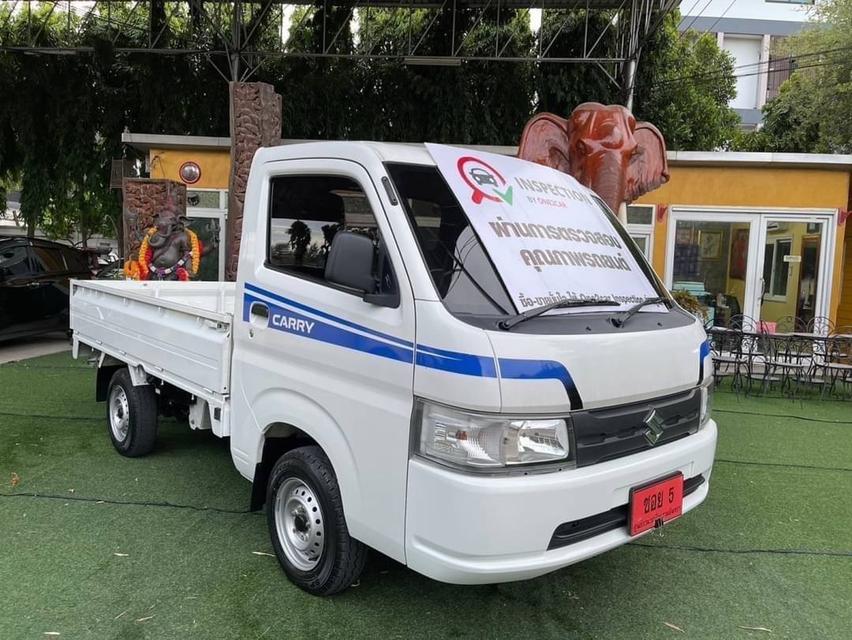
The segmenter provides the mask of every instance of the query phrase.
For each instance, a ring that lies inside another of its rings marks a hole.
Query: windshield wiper
[[[499,327],[504,330],[508,330],[521,323],[532,318],[539,316],[548,311],[556,309],[571,308],[593,306],[619,306],[619,303],[611,300],[599,299],[563,299],[518,314],[503,320],[498,323]]]
[[[648,298],[630,307],[619,315],[613,316],[610,319],[611,323],[617,327],[622,327],[626,322],[643,308],[650,305],[657,304],[662,304],[671,309],[672,304],[670,299],[663,297],[654,297],[652,298]]]

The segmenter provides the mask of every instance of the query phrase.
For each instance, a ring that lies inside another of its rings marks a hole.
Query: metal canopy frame
[[[594,64],[622,91],[630,108],[636,68],[644,42],[659,28],[665,15],[678,5],[676,0],[183,0],[0,0],[0,7],[10,11],[0,13],[0,53],[67,55],[95,52],[95,47],[81,44],[82,26],[97,22],[116,52],[161,55],[200,55],[212,61],[221,72],[227,62],[226,80],[247,81],[269,57],[395,60],[414,65],[456,66],[465,61],[552,64]],[[537,46],[526,51],[511,50],[512,38],[500,38],[500,29],[495,29],[488,55],[466,55],[465,46],[485,25],[486,12],[492,11],[499,26],[503,11],[534,11],[568,10],[563,20],[539,35]],[[311,49],[296,49],[281,36],[273,43],[258,43],[259,27],[265,22],[283,26],[299,7],[299,23],[322,14],[321,35]],[[397,52],[376,52],[380,38],[371,41],[371,16],[373,8],[401,12],[410,26],[407,42]],[[192,49],[175,47],[169,40],[168,20],[180,14],[213,36],[205,47]],[[579,55],[567,57],[555,55],[552,49],[567,26],[582,18],[583,40]],[[440,53],[422,51],[422,46],[440,18],[448,16],[454,26]],[[345,27],[357,21],[358,46],[354,52],[334,49]],[[26,17],[26,27],[15,43],[1,40],[11,16]],[[58,42],[45,42],[45,29],[50,20],[65,19],[65,28]],[[454,20],[460,11],[474,12],[472,28],[457,36]],[[347,9],[347,16],[336,30],[326,19],[330,10]],[[429,11],[432,17],[414,28],[413,11]],[[600,45],[606,35],[617,41],[616,51],[605,51]],[[136,40],[137,46],[126,46],[126,42]],[[114,9],[121,4],[120,16]],[[609,18],[601,24],[600,16]]]

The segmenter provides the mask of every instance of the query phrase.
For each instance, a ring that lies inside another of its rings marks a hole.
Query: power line
[[[650,83],[646,86],[653,87],[658,87],[677,83],[690,80],[722,80],[728,77],[722,69],[700,73],[680,76],[666,79],[661,79]],[[789,69],[792,71],[803,69],[834,65],[840,66],[844,66],[852,63],[839,59],[833,59],[820,62],[815,62],[811,64],[797,64],[794,66],[790,65]],[[732,75],[734,79],[754,76],[770,72],[770,69],[761,69],[752,72]],[[790,61],[798,61],[806,57],[812,57],[818,55],[823,55],[829,51],[824,52],[818,52],[811,54],[804,54],[800,56],[791,57]],[[759,66],[759,64],[768,64],[768,62],[756,63],[743,65],[734,68],[741,68]],[[852,50],[852,47],[846,47],[845,50]],[[834,51],[840,51],[840,49]]]
[[[685,34],[690,30],[692,26],[708,7],[711,4],[712,0],[708,0],[704,6],[692,19],[689,24],[684,27],[679,36],[679,39],[683,38],[684,34]]]
[[[702,34],[702,36],[713,30],[722,18],[726,17],[725,16],[732,7],[736,0],[731,0],[730,4],[727,7],[721,14]]]

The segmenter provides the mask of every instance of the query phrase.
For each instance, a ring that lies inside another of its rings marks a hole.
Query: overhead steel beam
[[[75,45],[85,26],[95,20],[113,44],[115,53],[203,56],[230,80],[247,80],[270,58],[380,60],[425,64],[437,58],[453,62],[472,61],[547,64],[596,64],[610,80],[620,86],[627,102],[631,102],[637,67],[643,44],[659,28],[666,14],[675,8],[679,0],[180,0],[52,0],[39,3],[35,0],[0,0],[0,14],[5,14],[0,29],[0,53],[14,54],[67,55],[91,53],[95,48]],[[469,45],[484,28],[487,15],[498,26],[507,22],[506,11],[530,12],[533,8],[548,12],[558,10],[566,13],[554,26],[539,33],[537,46],[528,51],[509,50],[516,34],[501,35],[498,27],[489,45],[471,53]],[[276,20],[275,34],[279,34],[285,5],[307,7],[290,27],[291,34],[318,11],[323,11],[321,32],[308,50],[295,50],[293,42],[260,37],[264,25]],[[393,51],[375,52],[382,40],[372,24],[374,8],[407,11],[406,44]],[[195,31],[204,28],[210,37],[208,46],[184,47],[169,35],[173,18],[186,15]],[[571,21],[578,21],[583,43],[576,55],[550,55]],[[67,35],[51,46],[41,41],[48,24],[64,11],[67,15]],[[443,16],[452,23],[445,44],[426,52],[422,46]],[[356,11],[361,30],[358,44],[349,51],[334,51],[344,31],[355,21]],[[25,20],[24,39],[14,42],[8,28],[14,19]],[[461,11],[474,12],[471,24],[458,34],[457,19]],[[346,19],[332,25],[328,17],[330,9],[347,9]],[[417,11],[429,12],[423,21],[412,19]],[[601,51],[604,41],[618,43]],[[607,18],[602,25],[599,16]]]

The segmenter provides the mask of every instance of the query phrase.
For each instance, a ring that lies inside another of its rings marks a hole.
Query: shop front
[[[808,154],[748,154],[683,152],[670,154],[671,179],[668,184],[638,201],[654,207],[656,214],[652,237],[645,242],[653,242],[652,263],[669,288],[690,291],[709,308],[708,324],[727,326],[735,315],[767,331],[815,328],[824,331],[826,323],[837,324],[845,260],[850,258],[845,252],[846,212],[849,205],[849,181],[852,158],[845,156],[819,156]]]

